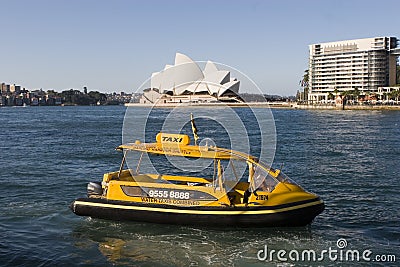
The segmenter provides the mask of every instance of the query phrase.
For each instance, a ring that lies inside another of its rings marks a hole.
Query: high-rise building
[[[6,94],[6,89],[7,91],[6,86],[6,85],[4,82],[0,84],[0,93],[5,94]]]
[[[345,91],[358,90],[361,95],[378,91],[378,87],[396,85],[396,70],[397,56],[399,55],[398,40],[396,37],[375,37],[371,38],[359,39],[315,44],[309,45],[309,89],[308,100],[312,102],[318,102],[328,99],[329,94],[339,94]]]
[[[18,95],[21,93],[21,86],[19,85],[14,85],[15,89],[15,94]]]

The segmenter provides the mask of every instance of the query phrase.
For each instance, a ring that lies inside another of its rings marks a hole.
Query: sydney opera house
[[[219,70],[213,62],[208,61],[202,71],[199,65],[187,56],[180,53],[176,53],[174,65],[166,65],[162,71],[153,73],[151,77],[151,83],[150,88],[143,90],[143,94],[140,100],[140,104],[166,104],[193,103],[215,103],[224,102],[232,103],[244,102],[238,94],[240,83],[236,78],[232,78],[229,71],[223,70]]]

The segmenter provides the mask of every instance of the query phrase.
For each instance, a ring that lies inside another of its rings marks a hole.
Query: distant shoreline
[[[130,103],[126,103],[125,106],[128,107],[137,107],[160,108],[175,108],[180,107],[178,108],[193,107],[229,107],[238,108],[242,107],[263,108],[284,108],[288,109],[293,108],[294,102],[257,102],[235,103],[226,103],[220,102],[222,103],[166,103],[152,104]]]
[[[334,105],[301,105],[294,102],[249,102],[247,103],[182,103],[172,104],[168,103],[156,104],[157,105],[151,104],[129,103],[124,104],[127,107],[136,107],[159,108],[172,108],[203,107],[226,107],[239,108],[243,107],[258,108],[285,109],[293,109],[316,110],[380,110],[400,110],[400,105],[345,105],[343,109],[342,105],[338,106]]]
[[[42,105],[10,106],[0,106],[0,108],[21,108],[34,107],[32,108],[41,107],[88,107],[113,106],[136,107],[151,108],[188,108],[192,107],[199,108],[208,108],[206,107],[221,108],[227,107],[236,108],[259,108],[282,109],[291,109],[314,110],[400,110],[400,105],[345,105],[344,107],[340,105],[336,106],[336,105],[319,104],[315,105],[304,105],[298,104],[294,102],[249,102],[247,103],[190,103],[164,104],[159,104],[155,105],[151,104],[129,103],[122,104],[116,105],[55,105],[51,106],[47,105],[40,106]]]

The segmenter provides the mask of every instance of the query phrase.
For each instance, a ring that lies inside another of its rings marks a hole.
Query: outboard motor
[[[87,193],[88,197],[101,196],[103,194],[103,190],[101,184],[96,182],[89,182],[87,186]]]

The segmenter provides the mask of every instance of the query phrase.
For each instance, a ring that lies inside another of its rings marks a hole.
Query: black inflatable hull
[[[264,207],[191,207],[180,207],[167,205],[147,204],[108,200],[97,198],[81,198],[74,201],[70,206],[72,211],[77,215],[103,219],[136,221],[167,224],[208,226],[223,227],[231,226],[234,227],[291,227],[304,226],[310,224],[316,216],[324,210],[324,203],[318,198],[310,200],[276,206]]]

